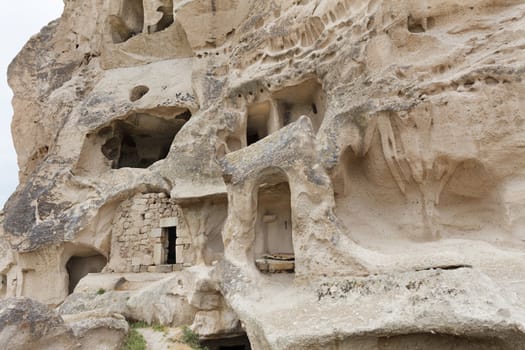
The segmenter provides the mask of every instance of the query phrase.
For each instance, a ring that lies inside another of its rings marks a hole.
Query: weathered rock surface
[[[83,315],[122,315],[131,320],[140,320],[150,324],[157,324],[171,326],[189,325],[202,336],[211,336],[219,334],[227,334],[240,331],[239,321],[236,315],[226,303],[215,280],[210,275],[211,269],[202,267],[192,267],[182,271],[169,274],[153,274],[149,273],[135,274],[117,274],[105,275],[91,274],[85,277],[75,290],[58,308],[59,313],[64,316],[71,317],[78,314]]]
[[[100,350],[119,349],[128,331],[128,325],[123,317],[113,316],[80,315],[64,320],[57,312],[42,304],[28,298],[8,298],[0,301],[0,345],[7,350],[46,349],[95,349]]]
[[[13,337],[19,347],[57,337],[92,342],[95,332],[108,332],[108,347],[115,346],[125,332],[121,317],[174,326],[189,325],[204,338],[222,338],[248,334],[253,349],[444,349],[525,349],[525,152],[525,2],[520,0],[392,0],[214,1],[194,0],[65,1],[64,14],[31,39],[9,67],[9,82],[14,92],[13,134],[20,168],[20,184],[0,215],[0,297],[26,296],[56,307],[65,318],[93,317],[69,327],[42,305],[33,311],[56,320],[56,329]],[[258,270],[255,260],[270,257],[294,273],[274,274]]]
[[[319,348],[334,349],[340,348],[351,349],[361,346],[365,349],[396,348],[417,348],[423,344],[425,349],[442,349],[445,345],[460,349],[514,349],[523,347],[524,337],[522,299],[512,295],[506,295],[491,279],[468,268],[461,268],[453,270],[429,270],[391,275],[321,280],[309,285],[289,286],[286,280],[268,280],[264,289],[258,288],[238,277],[224,288],[232,291],[233,306],[250,330],[255,331],[251,339],[266,339],[260,346],[281,349]],[[280,297],[279,302],[268,304],[256,301],[269,300],[277,293]],[[238,292],[243,290],[258,291],[247,293]]]
[[[26,298],[9,298],[0,301],[0,343],[4,349],[52,349],[56,348],[73,349],[77,345],[72,331],[65,324],[62,318],[55,312],[39,302]]]
[[[93,313],[87,314],[79,314],[72,317],[62,316],[74,334],[76,341],[80,343],[82,349],[99,349],[101,350],[120,349],[123,344],[128,332],[128,323],[122,316],[117,314],[109,315],[97,315]]]

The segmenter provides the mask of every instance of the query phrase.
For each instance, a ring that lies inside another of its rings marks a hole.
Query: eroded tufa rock
[[[189,325],[210,347],[231,346],[258,349],[445,349],[525,349],[525,152],[525,84],[525,2],[518,0],[436,1],[326,0],[280,1],[128,0],[66,1],[63,16],[31,39],[9,67],[9,82],[15,94],[12,130],[20,168],[20,184],[0,215],[0,297],[30,297],[57,309],[70,325],[43,305],[27,310],[28,298],[19,306],[39,323],[39,317],[48,317],[52,326],[32,335],[4,328],[0,344],[9,347],[43,344],[56,335],[68,345],[93,346],[96,332],[109,332],[107,348],[116,348],[127,330],[124,319],[179,327]]]

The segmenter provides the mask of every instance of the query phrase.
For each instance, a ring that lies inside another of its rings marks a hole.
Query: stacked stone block
[[[148,266],[155,264],[154,254],[155,246],[160,242],[162,230],[160,228],[160,220],[179,216],[176,204],[165,193],[147,193],[145,194],[139,194],[121,203],[115,215],[112,225],[112,251],[109,266],[110,269],[117,272],[132,272],[147,271]]]

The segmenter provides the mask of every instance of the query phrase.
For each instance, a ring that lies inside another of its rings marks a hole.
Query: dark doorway
[[[176,246],[177,234],[176,227],[169,227],[167,228],[168,238],[168,249],[167,260],[167,264],[176,264]]]
[[[217,339],[210,339],[201,341],[202,346],[206,347],[210,350],[251,350],[251,346],[248,338],[246,334],[225,338]]]
[[[248,112],[247,127],[246,131],[247,133],[247,144],[248,146],[268,136],[269,132],[268,127],[270,111],[270,106],[267,102],[250,107]]]
[[[107,263],[107,259],[103,255],[97,254],[99,255],[88,256],[90,257],[76,256],[72,256],[66,264],[66,268],[69,276],[69,284],[68,291],[70,295],[74,290],[79,281],[89,273],[100,273],[104,267]]]

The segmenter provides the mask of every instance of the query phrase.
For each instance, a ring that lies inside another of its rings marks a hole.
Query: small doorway
[[[167,234],[167,259],[166,263],[170,265],[175,264],[176,264],[177,260],[176,248],[177,246],[176,242],[177,240],[177,232],[176,227],[168,227],[166,228]]]
[[[99,254],[95,255],[89,256],[73,256],[67,261],[66,265],[66,269],[68,273],[69,282],[68,287],[68,293],[72,294],[76,286],[83,277],[90,273],[100,273],[103,269],[107,263],[107,259],[103,256]]]
[[[261,103],[251,106],[248,111],[246,135],[247,139],[247,146],[257,142],[262,139],[268,136],[269,132],[270,106],[271,105],[267,102]]]
[[[262,272],[276,273],[279,272],[294,272],[295,268],[295,262],[293,242],[293,233],[291,209],[291,195],[289,183],[286,181],[281,182],[275,179],[274,181],[261,184],[258,191],[257,212],[257,218],[255,228],[255,263],[258,269]]]

